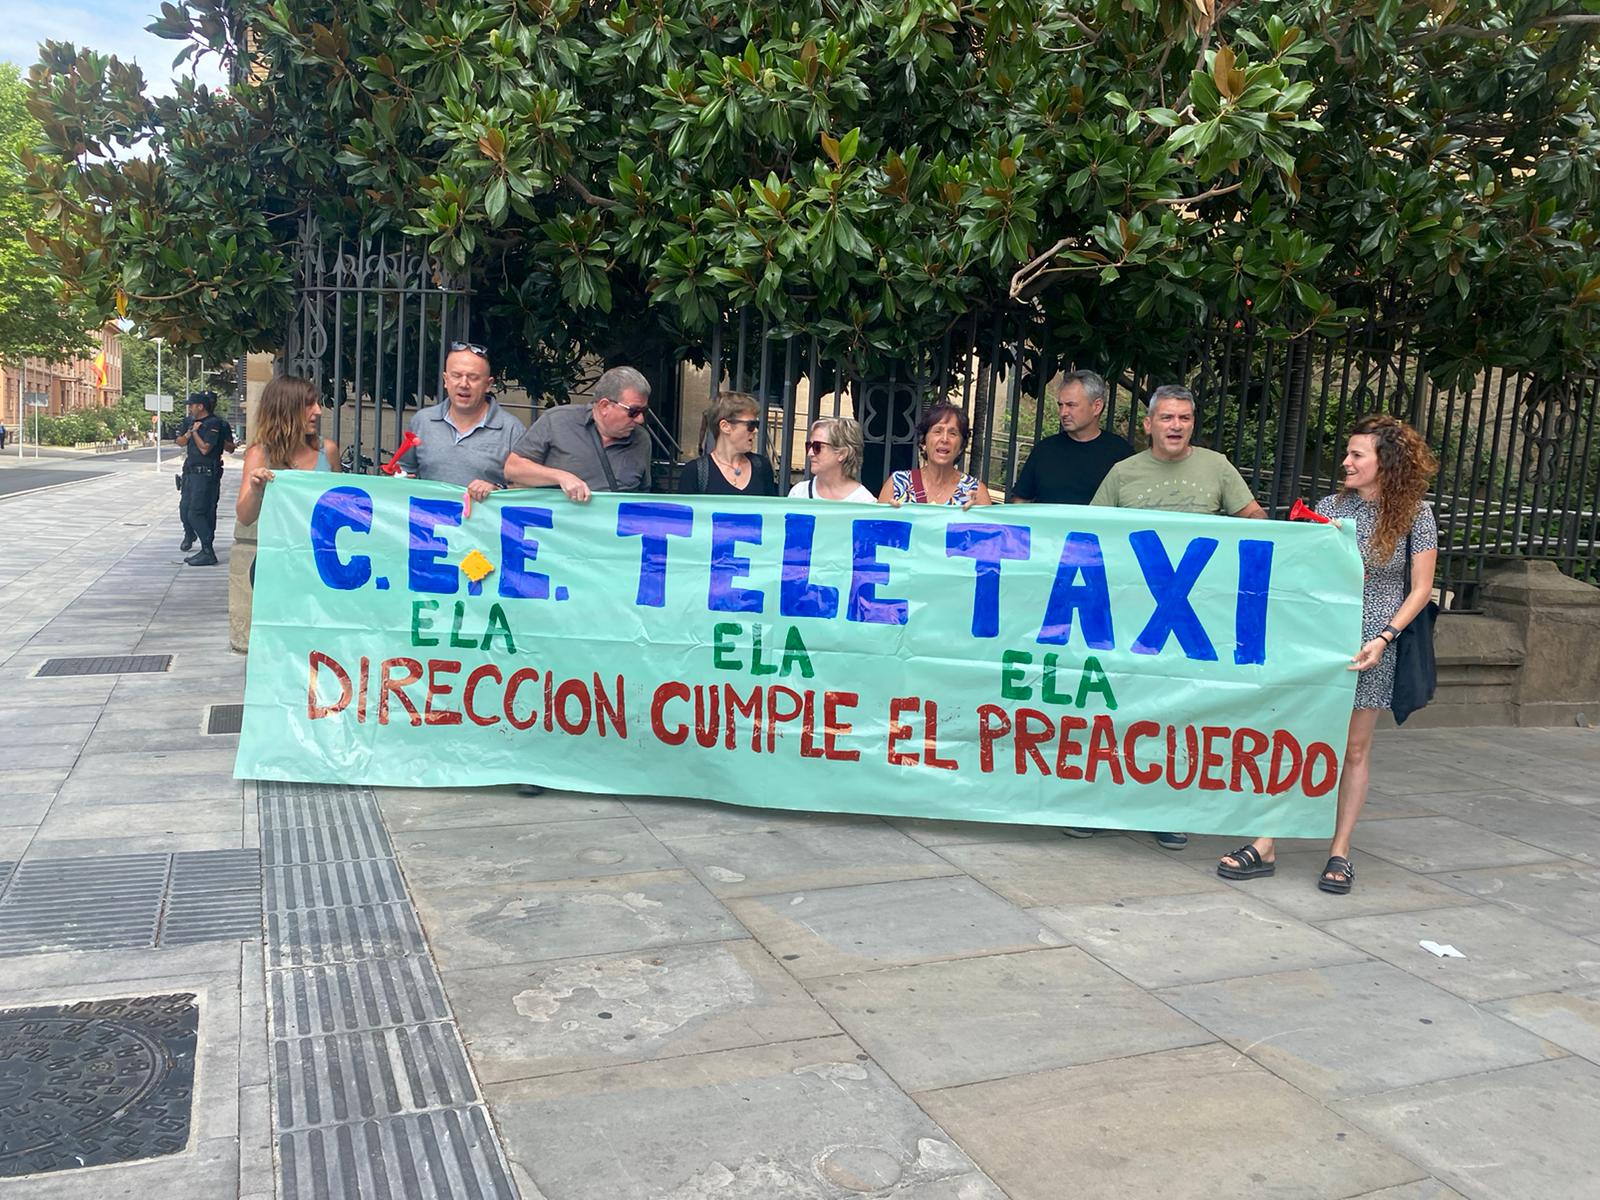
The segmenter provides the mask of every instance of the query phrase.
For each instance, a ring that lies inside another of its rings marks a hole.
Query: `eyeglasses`
[[[815,455],[820,454],[824,448],[831,448],[832,442],[817,440],[811,440],[806,443],[806,449],[810,454]]]
[[[621,409],[625,412],[630,420],[641,420],[649,409],[647,405],[632,406],[625,404],[618,400],[607,397],[608,402]]]
[[[450,353],[467,351],[487,360],[489,356],[486,347],[477,343],[461,341],[454,341],[449,344],[448,349]]]
[[[761,423],[759,419],[753,418],[727,418],[727,423],[735,427],[742,426],[751,432],[755,432],[759,428]]]

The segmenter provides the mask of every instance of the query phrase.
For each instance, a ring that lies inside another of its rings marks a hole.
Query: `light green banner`
[[[966,820],[1312,837],[1329,835],[1356,675],[1346,669],[1359,641],[1362,571],[1352,529],[1127,510],[1026,505],[974,509],[603,494],[577,506],[552,489],[500,492],[465,515],[460,490],[411,480],[281,472],[265,491],[239,777],[431,788],[529,782],[578,791],[699,797],[748,805]]]

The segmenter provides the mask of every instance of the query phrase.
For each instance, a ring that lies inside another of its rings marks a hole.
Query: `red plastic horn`
[[[1331,519],[1318,513],[1313,509],[1309,507],[1301,500],[1297,498],[1288,515],[1290,521],[1298,520],[1324,524],[1331,524]]]
[[[420,444],[420,438],[413,432],[408,429],[403,436],[399,445],[389,461],[381,467],[382,472],[389,475],[395,475],[399,469],[399,460],[411,449]]]

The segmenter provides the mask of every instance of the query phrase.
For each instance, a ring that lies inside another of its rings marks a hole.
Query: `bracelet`
[[[1390,634],[1396,638],[1400,635],[1401,631],[1391,624],[1386,624],[1380,632]]]

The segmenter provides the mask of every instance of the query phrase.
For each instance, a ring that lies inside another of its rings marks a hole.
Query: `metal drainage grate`
[[[146,948],[206,941],[249,939],[262,935],[260,852],[251,849],[115,856],[23,862],[8,875],[0,870],[0,956],[55,950]],[[0,1070],[0,1089],[3,1093],[4,1075]]]
[[[214,704],[208,707],[204,733],[208,735],[216,735],[239,734],[242,730],[242,723],[244,711],[244,704]]]
[[[182,1151],[189,1139],[199,1013],[193,993],[0,1011],[0,1158],[0,1178],[133,1161]]]
[[[35,677],[53,677],[135,673],[157,673],[169,670],[173,659],[173,655],[128,655],[70,658],[54,658],[45,660],[35,673]]]

